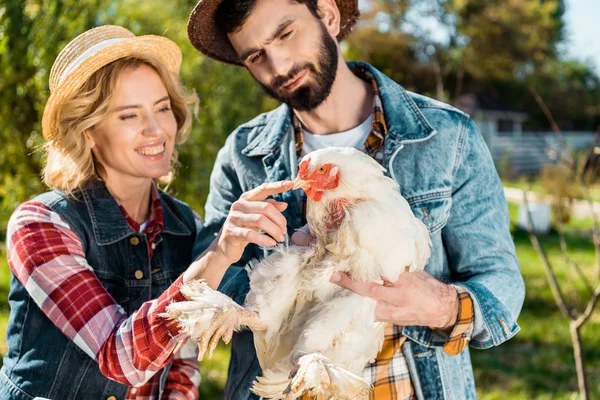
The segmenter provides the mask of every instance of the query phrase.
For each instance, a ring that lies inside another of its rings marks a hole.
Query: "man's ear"
[[[341,21],[339,9],[335,0],[318,0],[318,12],[321,19],[327,30],[334,39],[340,32],[340,21]]]

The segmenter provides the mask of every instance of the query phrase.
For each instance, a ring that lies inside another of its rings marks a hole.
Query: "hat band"
[[[74,61],[72,62],[63,74],[60,83],[72,72],[87,59],[99,51],[113,44],[126,40],[128,38],[114,38],[112,39],[108,39],[98,43],[88,49],[83,53]]]

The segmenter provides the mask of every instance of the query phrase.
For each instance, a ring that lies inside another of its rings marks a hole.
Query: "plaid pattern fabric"
[[[363,378],[373,384],[373,389],[369,395],[370,399],[408,399],[412,400],[416,398],[405,358],[402,353],[401,348],[407,338],[401,334],[402,327],[394,325],[388,324],[385,329],[385,338],[381,350],[377,356],[376,361],[366,366],[363,372]]]
[[[143,232],[147,239],[150,258],[152,258],[154,251],[154,244],[156,237],[164,228],[164,220],[161,202],[156,185],[152,184],[150,217],[147,225]],[[119,203],[119,207],[129,226],[133,231],[138,232],[140,231],[141,225],[128,215],[124,207]]]
[[[369,395],[369,399],[417,400],[406,361],[401,349],[407,338],[401,334],[402,326],[388,325],[385,331],[385,338],[382,348],[374,362],[366,366],[363,372],[363,378],[372,383],[373,389]],[[383,163],[383,146],[385,137],[388,132],[378,86],[375,79],[367,70],[355,69],[354,74],[371,83],[374,95],[373,99],[372,130],[360,150],[369,155],[381,164]],[[459,287],[455,287],[459,296],[459,312],[456,324],[443,348],[446,353],[452,355],[458,354],[468,345],[473,329],[474,314],[472,301],[469,295]],[[298,160],[304,155],[302,151],[304,140],[302,125],[292,112],[292,123],[294,130]],[[306,194],[302,193],[301,207],[304,225],[306,222]],[[302,399],[308,399],[307,395]]]
[[[11,270],[46,316],[71,340],[87,354],[96,359],[103,374],[109,378],[132,387],[128,392],[127,399],[152,399],[157,398],[160,370],[173,358],[173,366],[168,376],[167,391],[173,395],[168,398],[194,399],[198,397],[197,386],[200,378],[196,360],[195,345],[185,346],[186,336],[180,333],[176,322],[166,320],[158,316],[169,303],[186,300],[178,290],[182,283],[181,276],[157,299],[145,303],[129,317],[105,289],[86,260],[82,245],[77,235],[61,217],[41,203],[26,202],[15,211],[9,223],[7,235],[7,255]]]
[[[444,344],[443,349],[448,355],[457,355],[467,346],[472,334],[474,326],[474,309],[473,302],[469,294],[465,290],[460,287],[452,285],[457,292],[459,301],[458,304],[458,314],[456,323],[449,336],[448,341]]]

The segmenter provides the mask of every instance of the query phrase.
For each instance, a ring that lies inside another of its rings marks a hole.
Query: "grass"
[[[543,267],[526,234],[513,228],[513,235],[527,289],[526,299],[519,321],[521,330],[516,337],[498,347],[486,350],[471,350],[479,399],[487,400],[501,400],[508,399],[539,400],[552,399],[565,400],[578,398],[576,376],[568,324],[556,307],[545,277]],[[202,399],[222,399],[229,358],[229,348],[220,343],[212,359],[202,361],[200,365],[202,377],[200,392]],[[570,304],[579,304],[587,298],[585,288],[572,269],[568,268],[560,254],[557,235],[552,234],[540,237],[542,244],[548,253],[559,280],[565,287],[564,293]],[[592,398],[600,398],[600,311],[597,311],[582,332]],[[566,227],[567,233],[566,238],[574,260],[580,264],[589,278],[593,278],[594,253],[591,239],[581,233],[591,228],[591,221],[573,220]],[[8,315],[8,306],[5,301],[0,302],[0,353],[7,351],[4,339]],[[0,263],[0,291],[6,300],[10,276],[5,255],[1,256]],[[511,220],[516,220],[518,206],[510,204]]]

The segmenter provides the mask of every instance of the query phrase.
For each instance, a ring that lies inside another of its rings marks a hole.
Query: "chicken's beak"
[[[305,180],[298,177],[293,181],[293,190],[301,189],[306,189],[310,188],[310,182]]]

